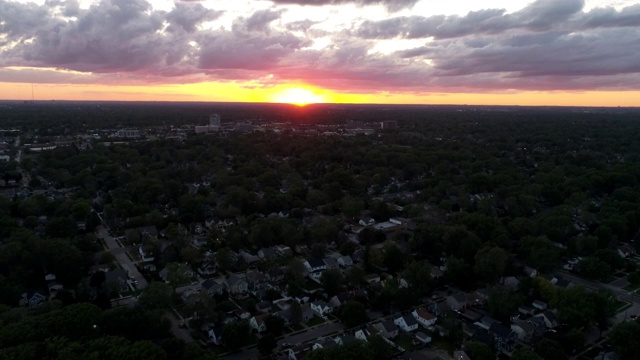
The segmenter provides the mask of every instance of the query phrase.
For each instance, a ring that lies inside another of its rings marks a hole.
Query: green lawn
[[[314,316],[311,320],[306,323],[307,326],[310,327],[318,325],[325,323],[325,320],[322,318],[318,316]]]
[[[431,347],[441,349],[446,351],[450,354],[452,354],[456,349],[454,345],[454,344],[439,336],[432,336],[432,341],[430,344]]]
[[[412,336],[405,333],[401,333],[399,336],[394,339],[394,342],[399,346],[403,348],[408,351],[412,350],[416,347],[413,344],[414,339]]]

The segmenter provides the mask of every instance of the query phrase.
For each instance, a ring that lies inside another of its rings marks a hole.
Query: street
[[[274,350],[280,352],[282,343],[298,344],[324,337],[332,333],[341,332],[344,328],[342,324],[335,322],[328,322],[310,329],[306,331],[289,337],[285,336],[282,340],[278,340],[278,347]],[[241,352],[238,352],[225,356],[225,359],[232,360],[236,360],[257,359],[260,355],[257,348],[255,347],[251,349],[243,348]]]
[[[99,238],[103,239],[105,245],[109,251],[113,254],[116,259],[129,274],[129,276],[136,280],[138,289],[143,289],[149,284],[144,277],[139,272],[136,267],[134,262],[126,255],[126,249],[122,248],[115,238],[110,235],[108,229],[103,225],[101,225],[96,228],[96,233]]]

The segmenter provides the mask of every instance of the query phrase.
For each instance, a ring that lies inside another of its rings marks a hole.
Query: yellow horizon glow
[[[353,103],[388,104],[475,105],[546,106],[623,107],[640,107],[640,91],[533,91],[480,93],[353,93],[332,91],[302,84],[285,84],[268,87],[257,87],[253,84],[233,83],[212,83],[174,84],[147,86],[57,84],[33,84],[35,101],[159,101],[192,102],[251,102],[262,103],[283,102],[295,104],[308,103],[335,103],[340,104]],[[31,83],[0,83],[0,100],[32,100]]]

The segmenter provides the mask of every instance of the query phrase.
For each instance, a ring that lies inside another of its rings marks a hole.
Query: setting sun
[[[273,99],[275,102],[284,103],[295,104],[293,105],[303,106],[314,103],[321,103],[325,102],[324,96],[316,94],[313,90],[308,89],[300,87],[291,87],[293,88],[288,88],[274,95]]]

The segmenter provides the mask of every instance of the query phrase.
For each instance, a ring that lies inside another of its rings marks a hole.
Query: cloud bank
[[[409,10],[422,0],[315,0],[309,1],[275,0],[265,9],[263,1],[248,1],[247,9],[213,8],[200,1],[177,1],[170,10],[155,9],[148,0],[102,0],[82,8],[77,1],[47,1],[43,4],[0,0],[0,82],[102,83],[130,84],[185,83],[203,81],[258,81],[264,86],[290,82],[301,82],[344,92],[439,92],[593,90],[640,90],[640,3],[618,9],[599,5],[587,11],[583,0],[537,0],[513,12],[498,8],[488,8],[461,15],[409,15]],[[339,11],[348,3],[364,8],[382,5],[387,12],[386,18],[375,20],[361,19],[359,14],[343,14]],[[330,19],[319,20],[316,11],[328,8],[347,25],[327,30]],[[411,45],[379,51],[386,43]]]

